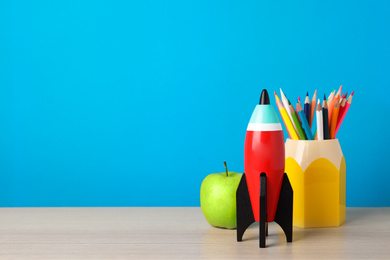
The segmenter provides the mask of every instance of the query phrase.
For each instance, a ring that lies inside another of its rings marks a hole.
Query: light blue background
[[[264,87],[271,93],[281,87],[291,100],[317,89],[322,96],[342,84],[347,92],[355,91],[353,103],[338,135],[347,163],[347,206],[390,206],[389,140],[388,135],[389,123],[390,1],[208,1],[0,1],[0,206],[199,206],[199,190],[203,178],[210,173],[224,171],[223,160],[227,161],[229,170],[243,172],[243,147],[247,123]]]

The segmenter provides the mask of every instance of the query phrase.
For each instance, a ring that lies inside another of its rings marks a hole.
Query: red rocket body
[[[276,211],[279,199],[279,196],[284,174],[285,164],[284,135],[279,119],[273,107],[270,105],[268,100],[267,104],[261,104],[257,105],[253,113],[247,129],[245,141],[244,156],[244,166],[253,213],[256,222],[259,222],[260,173],[265,172],[267,179],[267,218],[266,222],[270,222],[274,221]]]

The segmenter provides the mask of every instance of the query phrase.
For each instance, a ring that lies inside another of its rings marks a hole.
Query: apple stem
[[[226,173],[226,177],[230,177],[228,175],[228,171],[226,161],[224,161],[224,164]]]

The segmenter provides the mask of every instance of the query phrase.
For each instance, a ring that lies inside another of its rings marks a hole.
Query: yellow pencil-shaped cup
[[[346,163],[338,139],[322,140],[295,140],[287,139],[285,146],[286,159],[285,164],[285,170],[288,176],[292,186],[294,194],[293,215],[293,226],[304,228],[319,227],[332,227],[339,226],[345,221],[346,173]]]

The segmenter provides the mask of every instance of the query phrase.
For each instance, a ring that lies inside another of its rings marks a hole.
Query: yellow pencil
[[[289,117],[285,108],[283,104],[277,95],[276,92],[274,92],[277,106],[278,108],[285,125],[291,139],[292,138],[294,140],[300,140],[296,131],[291,121],[290,117]]]

